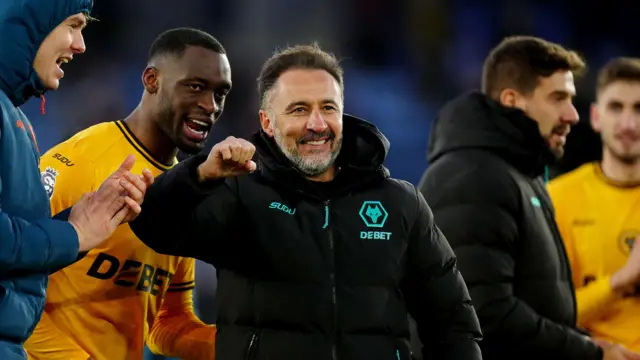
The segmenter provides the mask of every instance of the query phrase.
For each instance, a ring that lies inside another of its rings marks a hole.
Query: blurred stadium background
[[[600,152],[599,138],[589,129],[588,106],[592,100],[595,71],[613,56],[638,56],[640,38],[631,29],[638,17],[627,1],[617,0],[587,2],[528,0],[402,0],[395,2],[388,0],[152,0],[96,0],[93,16],[101,20],[89,26],[85,33],[88,51],[69,64],[61,90],[47,95],[46,115],[40,114],[40,101],[32,100],[24,109],[33,123],[42,152],[80,130],[96,123],[124,118],[137,104],[142,92],[140,79],[149,45],[159,33],[173,27],[185,26],[200,28],[216,36],[227,49],[231,63],[234,83],[223,115],[209,140],[210,146],[230,134],[247,137],[258,129],[256,79],[263,61],[278,47],[315,41],[344,60],[346,111],[369,120],[380,127],[393,144],[387,163],[394,176],[417,184],[426,166],[426,152],[430,123],[443,103],[459,93],[479,86],[482,62],[489,50],[506,35],[525,34],[539,36],[577,50],[585,56],[591,70],[578,84],[577,104],[582,120],[569,137],[566,157],[555,169],[554,174],[569,170],[584,162],[598,157]],[[205,322],[215,322],[215,270],[205,264],[198,264],[196,302],[198,312]],[[163,358],[150,356],[147,360]]]

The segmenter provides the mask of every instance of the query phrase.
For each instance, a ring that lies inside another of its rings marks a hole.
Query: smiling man
[[[76,263],[52,275],[48,292],[46,309],[42,319],[26,346],[31,359],[63,360],[91,358],[95,360],[128,359],[142,359],[145,341],[153,352],[183,359],[213,359],[215,327],[203,324],[193,313],[192,300],[195,265],[194,259],[158,254],[139,241],[127,225],[119,228],[111,238]],[[212,35],[194,29],[178,28],[162,33],[151,46],[147,66],[142,75],[144,90],[139,106],[124,120],[99,124],[85,130],[47,152],[41,159],[41,169],[51,180],[47,188],[53,212],[59,212],[75,202],[83,192],[95,190],[102,180],[118,165],[114,160],[134,151],[141,160],[136,166],[151,168],[155,176],[175,165],[178,149],[188,153],[199,152],[212,126],[222,113],[225,99],[231,88],[231,70],[224,48]],[[167,224],[156,222],[150,226],[162,228]],[[174,241],[185,241],[181,233]]]
[[[33,97],[42,97],[47,90],[57,90],[63,75],[60,65],[86,50],[82,31],[86,25],[93,4],[91,0],[10,0],[0,2],[0,127],[0,360],[26,359],[23,343],[31,334],[43,311],[49,274],[56,269],[69,265],[77,258],[79,252],[93,248],[112,235],[118,225],[134,216],[140,209],[139,204],[149,181],[153,180],[149,172],[145,172],[144,181],[130,171],[136,159],[127,153],[119,157],[99,190],[92,194],[80,194],[73,203],[67,205],[68,211],[63,211],[52,220],[48,199],[38,169],[39,151],[34,131],[20,107]],[[119,166],[124,157],[126,162]]]
[[[430,209],[418,191],[407,182],[391,178],[383,164],[390,144],[374,125],[344,113],[342,69],[335,57],[316,46],[296,46],[275,54],[265,63],[259,78],[261,130],[249,141],[231,137],[215,145],[210,154],[191,158],[160,176],[143,203],[143,216],[131,227],[141,240],[160,253],[194,257],[213,264],[219,273],[218,294],[219,311],[216,360],[295,359],[315,360],[410,359],[408,312],[417,320],[426,358],[449,360],[479,360],[479,325],[450,247],[434,223]],[[258,165],[252,161],[256,148]]]

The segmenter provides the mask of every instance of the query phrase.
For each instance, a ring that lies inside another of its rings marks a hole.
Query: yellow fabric
[[[640,299],[638,295],[623,298],[612,291],[610,284],[610,277],[625,265],[636,236],[640,235],[640,186],[616,183],[606,178],[602,173],[598,163],[589,163],[550,182],[548,188],[554,204],[557,222],[565,244],[572,268],[578,306],[578,324],[592,332],[594,336],[622,344],[635,351],[640,351]]]
[[[30,359],[39,360],[86,360],[89,356],[95,360],[142,360],[144,351],[144,345],[147,340],[152,350],[170,356],[178,356],[184,359],[213,359],[215,327],[205,325],[193,314],[192,291],[194,287],[195,263],[193,259],[157,254],[141,242],[133,233],[128,225],[121,225],[113,236],[76,263],[51,275],[44,316],[25,345]],[[55,147],[42,156],[40,165],[46,187],[50,192],[52,213],[56,214],[76,203],[84,193],[96,190],[130,153],[137,157],[133,173],[140,174],[145,167],[157,176],[176,162],[168,166],[155,161],[122,122],[109,122],[90,127]]]

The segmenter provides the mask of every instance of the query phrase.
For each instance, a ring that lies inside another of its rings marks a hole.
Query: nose
[[[314,110],[309,117],[307,123],[307,130],[310,130],[315,132],[318,133],[322,132],[326,130],[328,126],[324,118],[320,112]]]
[[[205,94],[201,99],[198,105],[203,110],[204,110],[207,115],[210,116],[215,113],[219,113],[219,107],[215,100],[213,95],[209,94]]]
[[[562,117],[564,121],[569,123],[571,125],[576,125],[579,121],[579,115],[577,110],[571,102],[566,108]]]
[[[621,125],[622,129],[628,131],[634,131],[638,130],[639,126],[640,118],[637,114],[633,113],[635,114],[628,114],[627,116],[623,116],[622,118]]]
[[[82,34],[81,31],[76,31],[74,35],[73,41],[71,47],[72,50],[74,54],[81,54],[85,52],[86,51],[86,47],[84,39]]]

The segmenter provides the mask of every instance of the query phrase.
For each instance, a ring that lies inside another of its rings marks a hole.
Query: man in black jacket
[[[579,74],[585,67],[583,60],[575,53],[555,44],[534,37],[512,37],[506,39],[491,52],[484,64],[482,91],[465,94],[444,106],[434,124],[430,139],[429,156],[430,165],[421,181],[420,189],[434,211],[435,220],[449,241],[459,260],[458,265],[470,290],[473,303],[478,313],[484,337],[481,347],[485,359],[534,359],[591,360],[608,359],[627,359],[631,354],[620,346],[599,342],[600,346],[576,329],[576,305],[570,269],[562,242],[554,220],[554,211],[542,178],[547,166],[562,154],[565,141],[571,126],[578,122],[578,114],[571,101],[575,94],[574,74]]]
[[[482,334],[451,248],[433,222],[431,211],[419,191],[406,182],[391,178],[383,163],[390,143],[371,123],[343,114],[343,73],[335,57],[314,46],[296,46],[277,54],[266,62],[258,82],[263,103],[260,110],[261,130],[250,142],[231,137],[213,147],[209,156],[195,156],[157,178],[145,199],[143,215],[131,227],[141,240],[160,253],[194,257],[212,264],[219,270],[217,360],[272,359],[339,360],[410,360],[408,312],[416,318],[427,359],[475,360],[481,358],[477,342]],[[256,149],[258,166],[251,160]]]

